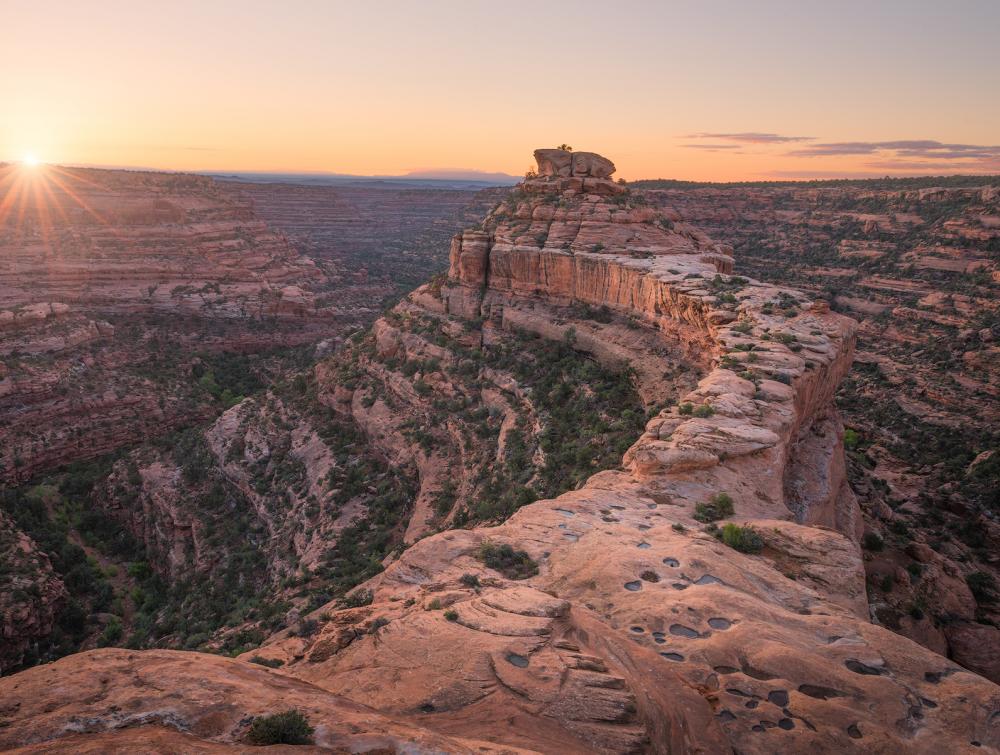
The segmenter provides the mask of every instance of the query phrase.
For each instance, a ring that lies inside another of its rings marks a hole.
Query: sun
[[[22,164],[27,167],[37,167],[40,163],[39,159],[37,158],[35,154],[29,152],[25,154],[22,158]]]

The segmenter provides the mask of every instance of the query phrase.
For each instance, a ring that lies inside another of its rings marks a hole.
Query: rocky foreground
[[[369,372],[385,379],[347,379],[330,364],[319,369],[320,400],[372,430],[391,428],[397,400],[383,389],[401,363],[425,360],[435,332],[422,324],[415,334],[406,321],[430,319],[443,334],[479,333],[481,348],[513,329],[566,340],[602,361],[636,361],[638,386],[648,404],[656,391],[684,384],[663,375],[681,365],[698,383],[651,419],[616,470],[601,471],[576,490],[522,507],[501,526],[443,530],[476,495],[432,515],[410,518],[409,547],[349,597],[313,611],[311,632],[281,632],[239,659],[166,651],[99,650],[77,655],[0,680],[0,747],[101,752],[145,747],[196,752],[240,748],[253,716],[294,707],[310,718],[318,747],[355,751],[544,752],[969,752],[1000,748],[1000,686],[870,621],[865,593],[860,509],[846,481],[842,426],[831,399],[852,361],[856,324],[810,295],[733,275],[731,250],[610,180],[615,166],[597,154],[539,150],[539,175],[526,180],[477,227],[454,239],[449,280],[418,290],[375,328]],[[418,379],[426,392],[448,387],[447,371],[422,362]],[[580,306],[599,309],[594,322],[570,316]]]

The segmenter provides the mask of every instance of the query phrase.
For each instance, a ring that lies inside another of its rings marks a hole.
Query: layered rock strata
[[[140,722],[187,733],[218,746],[235,745],[241,733],[231,720],[278,704],[262,692],[277,685],[316,722],[339,731],[338,713],[296,696],[303,684],[361,705],[409,729],[390,746],[401,749],[461,748],[469,737],[506,751],[563,752],[899,752],[957,752],[1000,747],[1000,687],[869,621],[856,504],[844,482],[840,423],[831,408],[832,394],[851,362],[855,323],[797,292],[733,276],[728,251],[611,182],[607,161],[586,155],[578,176],[576,155],[539,153],[539,177],[529,179],[477,229],[465,233],[453,244],[451,276],[438,297],[424,289],[405,304],[447,316],[482,318],[493,327],[560,332],[601,358],[600,338],[576,340],[572,324],[553,316],[564,304],[596,305],[661,338],[703,373],[697,387],[654,417],[624,458],[624,469],[600,472],[575,491],[526,506],[500,526],[441,532],[421,539],[357,591],[354,608],[332,603],[313,614],[319,630],[307,636],[280,633],[251,655],[282,667],[272,672],[222,659],[211,667],[223,686],[224,722],[207,726],[195,692],[180,682],[170,716],[156,715],[160,698],[131,697],[127,723],[116,710],[94,709],[92,689],[79,680],[53,709],[33,700],[40,686],[71,677],[87,664],[105,661],[109,683],[151,670],[176,679],[186,660],[155,653],[131,653],[126,670],[95,654],[77,656],[0,681],[0,693],[11,702],[3,743],[15,747],[77,733],[59,716],[84,715],[93,737],[136,737]],[[701,524],[712,517],[728,521],[719,538]],[[320,743],[360,748],[359,739]]]

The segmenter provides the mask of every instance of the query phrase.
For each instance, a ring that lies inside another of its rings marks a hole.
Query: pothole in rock
[[[784,730],[791,730],[795,728],[795,724],[793,720],[789,718],[784,718],[779,720],[778,727]]]
[[[767,698],[770,703],[783,708],[788,704],[790,698],[786,690],[774,690],[769,692]]]
[[[728,722],[736,720],[736,716],[728,710],[723,710],[717,716],[720,720],[724,722]]]
[[[644,633],[644,628],[640,626],[634,626],[629,629],[634,633]]]
[[[677,590],[683,590],[688,588],[689,586],[688,584],[680,583],[672,583],[672,587]]]
[[[572,533],[563,533],[563,537],[572,542],[576,542],[579,540],[579,536]]]
[[[667,659],[672,661],[679,662],[684,660],[684,656],[682,654],[675,652],[661,652],[660,655]]]
[[[862,734],[859,728],[855,723],[847,727],[847,732],[848,736],[854,739],[862,739]]]
[[[669,627],[670,634],[692,639],[700,637],[700,633],[695,630],[686,626],[678,624],[674,624]]]
[[[721,665],[713,667],[713,670],[717,673],[724,675],[733,674],[738,672],[740,670],[738,668],[730,666]]]
[[[660,581],[660,577],[657,573],[651,570],[646,570],[641,573],[640,578],[644,581],[652,583],[656,583]]]
[[[651,544],[645,542],[642,542],[638,543],[637,547],[641,549],[648,549],[652,547]]]
[[[571,511],[557,508],[556,511],[564,516],[570,517],[575,515],[575,513]]]
[[[847,659],[844,664],[846,668],[855,673],[865,675],[882,675],[885,670],[875,666],[871,666],[854,659]]]
[[[777,677],[767,672],[753,666],[748,663],[744,662],[740,669],[743,674],[752,678],[762,681],[768,681]]]
[[[679,567],[680,563],[676,558],[671,557],[667,557],[663,559],[663,563],[668,566],[674,568]]]
[[[654,640],[657,644],[661,644],[665,643],[665,633],[661,632],[653,632],[652,636]]]
[[[697,579],[695,582],[696,585],[724,584],[720,579],[710,574],[705,574]]]
[[[624,584],[625,589],[631,591],[639,591],[642,587],[642,583],[638,580],[634,580],[636,581],[631,581]]]
[[[728,630],[732,625],[732,621],[720,617],[708,618],[708,625],[712,628],[718,630]]]
[[[813,698],[823,700],[844,696],[845,693],[835,689],[819,685],[803,684],[798,687],[798,691]]]
[[[528,658],[519,654],[509,653],[506,657],[507,662],[519,668],[526,668],[529,664]]]

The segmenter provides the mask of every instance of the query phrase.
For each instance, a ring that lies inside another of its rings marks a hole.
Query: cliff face
[[[323,272],[256,216],[248,199],[224,191],[213,180],[197,176],[47,167],[34,170],[5,165],[0,174],[0,481],[17,482],[57,465],[106,453],[128,443],[210,415],[212,409],[191,388],[190,363],[194,352],[257,350],[306,343],[336,334],[351,314],[316,307],[316,292],[329,284]]]
[[[429,437],[422,459],[433,457],[438,431],[452,431],[447,417],[405,428],[393,418],[411,407],[465,410],[459,374],[472,372],[476,389],[493,400],[495,422],[524,395],[529,419],[541,387],[527,384],[536,361],[513,381],[512,351],[478,368],[472,350],[500,350],[515,329],[553,337],[604,362],[636,364],[636,385],[648,406],[670,385],[681,394],[651,418],[618,467],[594,474],[575,490],[521,507],[503,524],[431,533],[426,518],[410,539],[417,541],[355,592],[349,608],[337,601],[314,611],[315,632],[280,632],[248,655],[282,667],[270,672],[229,660],[212,665],[227,712],[210,726],[197,706],[174,704],[172,716],[144,719],[221,744],[235,743],[243,731],[232,720],[260,712],[276,684],[319,726],[342,727],[333,705],[367,706],[367,729],[319,743],[358,749],[386,719],[403,728],[392,746],[462,751],[473,738],[501,751],[590,752],[958,751],[1000,745],[995,721],[1000,687],[868,621],[857,505],[844,480],[842,428],[830,402],[851,361],[855,323],[800,292],[733,276],[729,252],[611,181],[611,162],[594,154],[541,151],[538,171],[483,221],[454,241],[450,277],[416,291],[356,346],[369,362],[324,365],[319,371],[320,400],[361,424],[377,447]],[[70,716],[86,716],[94,733],[122,727],[122,717],[97,708],[83,683],[43,709],[31,702],[42,684],[77,674],[89,663],[107,660],[107,676],[169,675],[183,701],[195,700],[186,657],[149,652],[118,659],[88,653],[0,681],[3,699],[22,701],[0,729],[0,744],[13,747],[61,735]],[[130,711],[160,710],[157,695],[132,695]],[[543,456],[557,452],[560,444],[538,444]],[[442,508],[454,523],[457,502]],[[453,443],[473,449],[459,430]],[[533,417],[543,427],[552,409]]]
[[[32,539],[17,528],[10,519],[0,510],[0,673],[22,663],[33,645],[51,634],[59,610],[67,598],[67,592],[63,583],[54,572],[50,560]]]
[[[666,212],[679,212],[734,248],[741,270],[767,281],[777,281],[826,296],[836,308],[859,319],[857,358],[836,402],[848,428],[848,476],[861,504],[870,545],[865,560],[871,610],[878,622],[997,680],[1000,674],[985,656],[1000,656],[1000,563],[996,555],[1000,550],[1000,400],[1000,193],[989,177],[931,178],[850,182],[812,186],[703,186],[649,190],[649,201]]]

